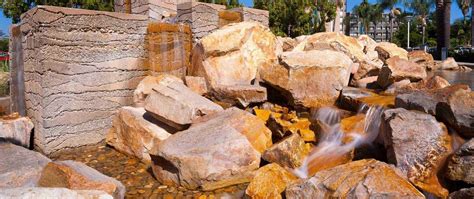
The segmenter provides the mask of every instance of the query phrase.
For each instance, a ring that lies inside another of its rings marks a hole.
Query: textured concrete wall
[[[176,16],[177,12],[177,4],[180,2],[192,1],[190,0],[115,0],[114,3],[115,12],[127,13],[127,8],[132,10],[129,12],[132,14],[139,14],[148,16],[150,20],[157,21],[161,21],[165,17]],[[130,8],[126,7],[130,5]]]
[[[243,19],[243,21],[254,21],[259,22],[264,25],[268,27],[269,25],[269,12],[265,10],[256,9],[243,7],[238,7],[240,8],[234,8],[230,10],[242,13]]]
[[[221,5],[207,3],[195,2],[186,2],[184,3],[179,3],[177,7],[177,18],[178,22],[184,23],[190,25],[193,36],[193,40],[197,40],[207,35],[213,31],[219,28],[219,11],[225,10],[225,6]]]
[[[16,60],[12,66],[14,72],[13,76],[24,76],[24,90],[27,114],[35,123],[34,138],[35,147],[45,153],[50,154],[63,149],[97,143],[104,139],[107,130],[111,126],[113,114],[119,107],[132,104],[133,91],[144,76],[148,71],[148,65],[146,49],[146,33],[148,17],[141,15],[131,15],[127,14],[43,6],[39,6],[29,11],[22,16],[21,31],[21,49],[16,49],[15,52],[22,52],[22,56],[13,56]],[[20,66],[24,67],[22,72]]]
[[[150,23],[148,26],[149,56],[150,69],[153,75],[164,73],[171,74],[181,78],[184,78],[187,69],[190,65],[190,61],[192,42],[191,30],[188,25],[180,24]]]

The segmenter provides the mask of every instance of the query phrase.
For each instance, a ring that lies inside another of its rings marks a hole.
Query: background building
[[[353,37],[357,37],[360,35],[366,34],[378,42],[386,41],[390,41],[390,18],[388,13],[384,14],[381,21],[377,23],[377,26],[375,27],[374,23],[370,23],[368,31],[365,31],[362,22],[356,14],[346,13],[349,18],[346,22],[347,27],[346,28],[346,34]],[[397,32],[399,25],[395,20],[393,26],[393,33]]]
[[[326,32],[337,32],[344,33],[344,19],[346,16],[346,11],[347,5],[346,1],[342,1],[341,6],[342,7],[337,7],[336,15],[337,15],[335,19],[330,22],[328,22],[325,24]]]

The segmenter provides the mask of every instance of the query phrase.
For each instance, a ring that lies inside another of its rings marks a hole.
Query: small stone
[[[262,158],[267,161],[277,163],[285,167],[290,168],[296,168],[301,166],[306,155],[305,144],[304,142],[298,134],[293,134],[274,144],[264,152]]]
[[[258,169],[253,179],[248,186],[245,192],[250,198],[281,198],[281,194],[289,184],[298,178],[277,164],[273,163],[264,166]]]
[[[400,81],[404,79],[409,79],[412,83],[423,79],[427,77],[426,69],[422,66],[415,63],[399,57],[393,57],[386,60],[386,66],[382,67],[378,76],[377,82],[382,88],[386,88],[395,82]]]
[[[8,117],[0,117],[0,139],[5,139],[15,144],[17,144],[25,147],[28,148],[30,147],[30,139],[32,130],[34,126],[32,121],[29,118],[25,117],[12,117],[14,116]]]

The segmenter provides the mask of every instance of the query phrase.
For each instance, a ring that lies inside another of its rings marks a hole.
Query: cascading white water
[[[366,115],[364,120],[356,124],[356,128],[354,129],[362,129],[357,127],[363,127],[363,132],[356,132],[344,133],[341,129],[341,118],[339,114],[335,109],[326,107],[319,109],[317,113],[313,115],[314,119],[319,120],[322,125],[322,132],[321,141],[314,147],[310,153],[305,159],[301,167],[294,170],[294,174],[301,178],[308,178],[310,173],[311,168],[316,168],[336,158],[338,158],[346,154],[355,148],[364,144],[370,144],[375,140],[378,134],[383,108],[378,106],[372,106],[367,109],[363,108],[360,110],[366,110]],[[344,143],[343,141],[344,137],[349,137],[351,141]]]

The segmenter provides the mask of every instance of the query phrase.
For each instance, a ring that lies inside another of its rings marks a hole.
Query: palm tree
[[[458,6],[461,11],[462,11],[463,17],[462,31],[465,33],[467,32],[466,29],[467,29],[466,25],[467,25],[466,17],[468,13],[469,9],[471,3],[470,0],[456,0]],[[464,42],[463,45],[465,44]]]
[[[376,32],[378,22],[382,21],[383,17],[383,10],[380,4],[373,4],[375,5],[370,5],[369,8],[368,15],[369,21],[373,23],[374,25],[374,30],[375,28],[374,35],[374,41],[376,38]]]
[[[395,6],[401,0],[378,0],[378,2],[382,8],[383,10],[388,9],[390,9],[389,22],[390,20],[390,41],[392,41],[393,37],[393,27],[394,19],[397,13]]]
[[[368,0],[364,0],[363,2],[354,8],[353,12],[357,15],[362,23],[364,31],[363,32],[364,34],[368,34],[369,30],[370,20],[369,18],[370,14],[370,5],[368,2]]]
[[[425,44],[425,32],[427,24],[427,18],[430,12],[430,11],[434,4],[434,0],[409,0],[410,7],[413,9],[414,13],[415,14],[419,17],[422,23],[422,44]]]
[[[442,48],[449,48],[450,42],[450,18],[451,0],[436,0],[437,25],[438,29],[437,40],[437,48],[438,54],[440,57]]]

